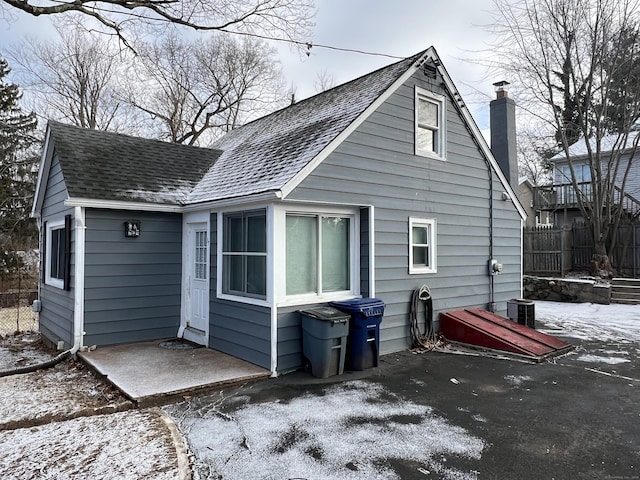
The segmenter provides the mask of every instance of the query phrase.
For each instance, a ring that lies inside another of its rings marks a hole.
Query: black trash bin
[[[312,309],[299,311],[301,316],[303,333],[303,355],[310,364],[311,372],[314,376],[322,378],[342,374],[344,370],[347,342],[347,338],[349,331],[349,315],[335,308],[329,307],[320,307]]]
[[[331,302],[331,305],[349,314],[351,318],[349,332],[345,365],[348,370],[357,371],[379,366],[379,352],[380,336],[379,329],[385,306],[384,302],[376,298],[363,298],[337,302]]]

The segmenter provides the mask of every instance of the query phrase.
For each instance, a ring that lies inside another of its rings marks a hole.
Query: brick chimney
[[[508,89],[509,83],[505,81],[501,81],[493,84],[496,92],[496,98],[490,102],[490,120],[491,150],[498,163],[514,191],[518,192],[518,170],[516,144],[515,101],[508,97]]]

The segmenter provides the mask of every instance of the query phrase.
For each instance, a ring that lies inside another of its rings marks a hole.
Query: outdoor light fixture
[[[125,237],[139,237],[140,233],[140,221],[138,220],[129,220],[124,222],[125,232]]]

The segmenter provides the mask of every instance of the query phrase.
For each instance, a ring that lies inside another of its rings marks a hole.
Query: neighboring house
[[[519,179],[519,185],[518,196],[521,203],[527,214],[527,217],[525,225],[528,227],[551,225],[552,216],[549,211],[536,209],[534,205],[534,197],[535,187],[525,176]]]
[[[521,296],[521,228],[524,212],[433,48],[273,113],[230,132],[208,150],[49,123],[33,210],[42,231],[41,332],[49,341],[71,347],[128,343],[179,336],[236,356],[279,373],[302,367],[300,310],[332,301],[375,296],[387,304],[381,327],[381,354],[402,350],[411,345],[409,316],[412,291],[424,284],[430,285],[436,319],[438,312],[467,307],[490,307],[504,314],[507,300]],[[489,274],[492,258],[505,266],[501,274]]]
[[[551,158],[553,165],[552,185],[534,187],[533,209],[549,212],[555,225],[570,225],[574,220],[581,219],[582,215],[578,207],[579,196],[572,184],[571,165],[574,172],[579,191],[587,202],[592,201],[592,175],[588,151],[596,152],[596,144],[595,139],[590,139],[588,144],[583,138],[569,148],[569,161],[564,153],[560,153]],[[620,139],[618,135],[605,136],[601,140],[601,164],[604,178],[606,174],[610,157],[618,151],[621,155],[620,160],[615,178],[617,191],[616,202],[621,202],[624,210],[630,215],[636,215],[640,209],[640,151],[636,152],[632,159],[634,134],[633,131],[628,140],[626,148],[619,148]],[[618,188],[622,185],[624,174],[630,161],[632,162],[625,186],[625,195],[620,195]]]

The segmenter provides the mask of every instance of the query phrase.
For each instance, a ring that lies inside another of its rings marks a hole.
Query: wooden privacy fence
[[[543,226],[535,227],[524,227],[523,236],[524,273],[530,275],[563,275],[563,273],[571,269],[571,252],[570,248],[571,240],[571,231],[566,229]]]
[[[591,265],[591,260],[594,252],[592,240],[587,226],[581,223],[575,223],[570,226],[564,227],[552,227],[548,226],[526,227],[523,230],[524,273],[529,275],[550,276],[562,276],[570,270],[588,270]],[[616,232],[616,241],[614,250],[610,254],[613,265],[621,276],[636,278],[640,277],[640,224],[621,224]]]

